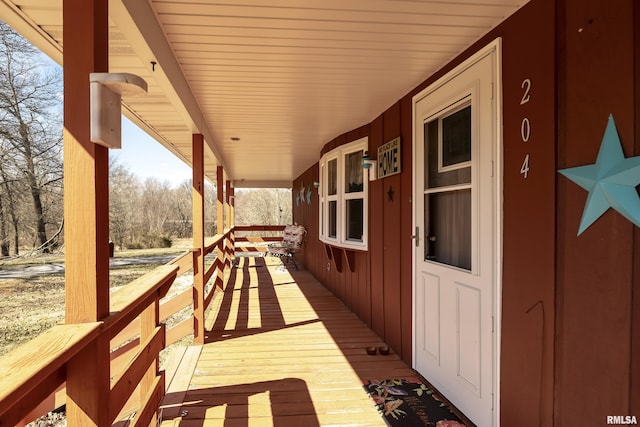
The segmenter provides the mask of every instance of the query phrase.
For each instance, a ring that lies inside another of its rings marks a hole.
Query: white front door
[[[496,401],[498,342],[497,323],[499,288],[499,247],[501,238],[499,225],[500,175],[498,157],[500,151],[499,102],[498,88],[499,46],[496,42],[414,97],[414,177],[415,201],[414,224],[416,228],[414,263],[414,364],[416,369],[467,416],[479,426],[491,426],[497,423]]]

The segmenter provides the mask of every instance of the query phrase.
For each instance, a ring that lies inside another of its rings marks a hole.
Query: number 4
[[[523,174],[525,179],[528,178],[528,173],[530,169],[529,164],[529,154],[527,154],[522,165],[521,170],[520,168],[520,173]]]

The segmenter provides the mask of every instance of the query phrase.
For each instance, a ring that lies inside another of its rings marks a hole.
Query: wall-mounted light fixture
[[[121,148],[121,96],[137,96],[147,93],[147,82],[139,76],[127,73],[90,73],[90,137],[92,142],[102,145],[108,148],[117,149]]]
[[[377,179],[377,161],[370,158],[368,154],[368,151],[365,151],[362,160],[362,165],[363,169],[368,170],[369,180],[372,181]]]

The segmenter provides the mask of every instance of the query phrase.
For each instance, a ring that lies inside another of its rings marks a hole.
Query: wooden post
[[[65,229],[66,323],[95,322],[109,314],[109,265],[108,166],[108,149],[90,142],[90,97],[89,72],[108,71],[108,31],[107,0],[64,0],[64,35],[66,39],[64,54],[64,182],[65,193],[64,202]]]
[[[159,300],[157,300],[146,308],[140,316],[140,348],[151,338],[153,337],[157,327],[160,323],[159,318]],[[152,389],[159,372],[159,358],[156,353],[155,359],[148,368],[140,383],[139,392],[139,402],[145,402],[145,398]],[[152,416],[151,425],[157,425],[157,413]]]
[[[217,178],[216,182],[217,192],[217,234],[219,235],[224,234],[225,223],[224,212],[224,181],[223,179],[224,171],[222,166],[217,166]],[[222,239],[217,246],[217,260],[219,267],[216,271],[216,276],[215,283],[222,289],[224,289],[224,277],[226,264],[225,263],[225,239]]]
[[[231,228],[235,227],[235,194],[234,187],[232,187],[230,181],[227,181],[227,196],[229,211],[229,216],[228,214],[229,222],[229,227]],[[230,262],[232,265],[235,258],[235,231],[232,230],[230,234]]]
[[[194,343],[200,345],[204,344],[204,302],[205,297],[204,292],[204,273],[205,275],[204,256],[205,247],[204,240],[204,139],[202,134],[194,134],[192,138],[192,153],[193,175],[192,199],[193,219],[193,256],[194,280],[193,289],[194,311]]]
[[[225,185],[225,225],[227,228],[231,227],[232,223],[231,222],[231,201],[230,201],[232,194],[231,182],[230,180],[226,180]]]
[[[216,184],[217,190],[217,234],[223,234],[225,226],[224,211],[224,186],[223,175],[224,171],[222,166],[217,166],[217,180]]]
[[[225,224],[226,228],[230,228],[233,226],[231,214],[231,198],[232,194],[231,181],[226,179],[225,188]],[[227,269],[231,265],[232,259],[231,244],[232,246],[231,237],[231,233],[228,238],[225,239],[225,273]]]
[[[231,216],[230,220],[231,226],[235,226],[235,188],[231,186],[230,193],[231,191],[230,204],[231,212]]]
[[[66,295],[66,323],[98,322],[109,314],[109,278],[108,149],[90,142],[90,94],[89,73],[108,71],[108,0],[63,0],[64,72],[64,196]],[[109,341],[105,337],[98,339],[72,361],[67,367],[67,421],[69,425],[104,426],[112,424],[104,407],[109,405]]]

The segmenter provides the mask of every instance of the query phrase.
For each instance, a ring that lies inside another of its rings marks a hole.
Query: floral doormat
[[[397,426],[406,427],[418,426],[455,427],[468,427],[449,408],[432,389],[416,378],[399,379],[378,381],[368,381],[364,386],[365,390],[373,400],[388,426],[393,427]]]

